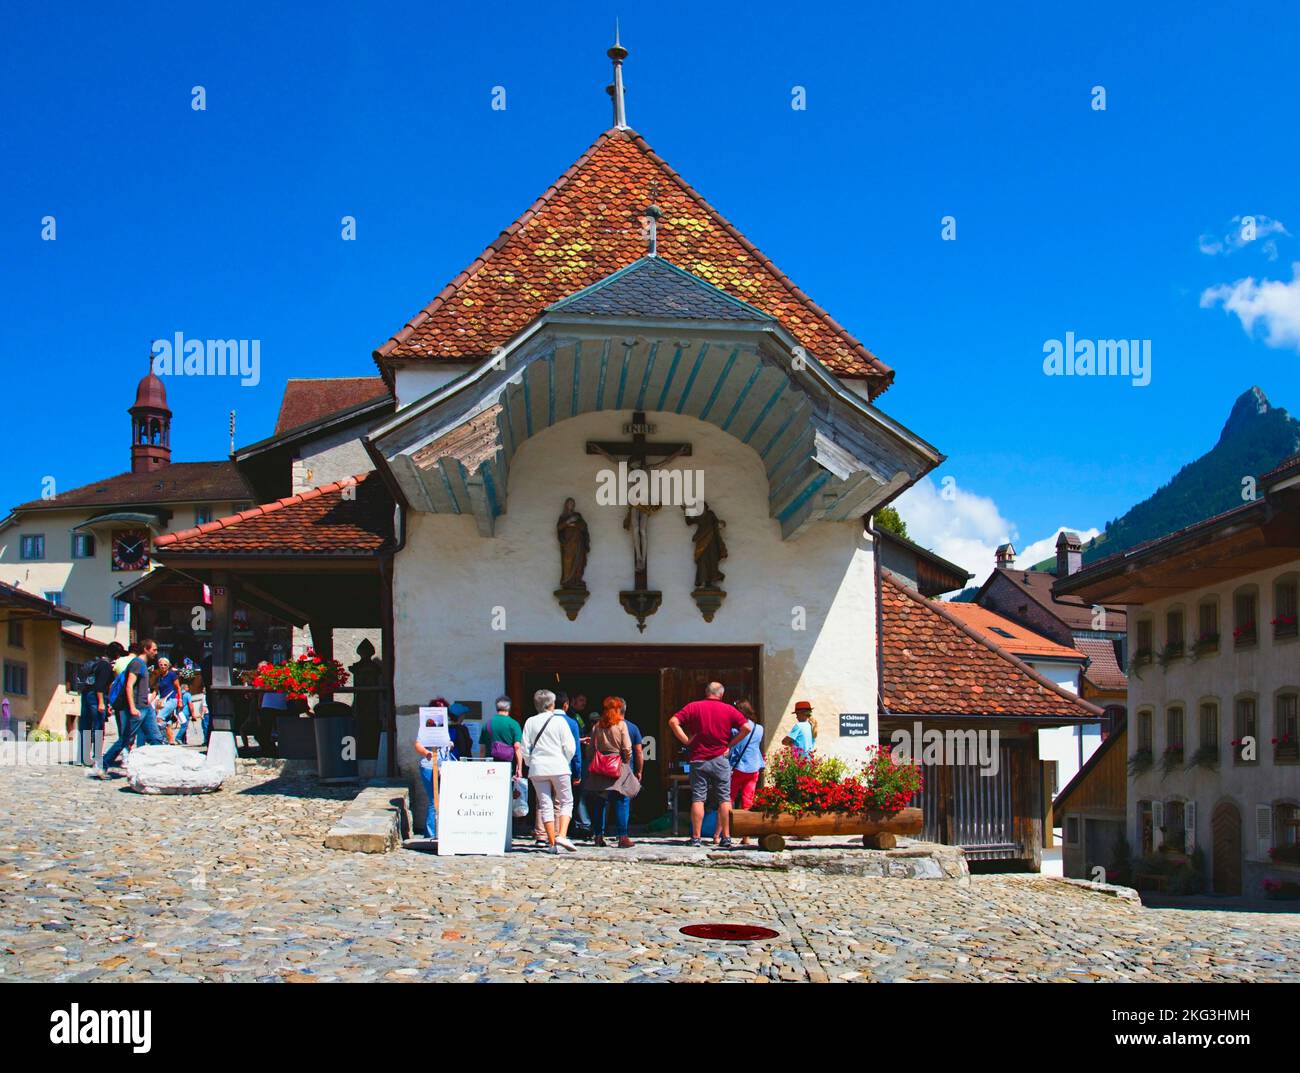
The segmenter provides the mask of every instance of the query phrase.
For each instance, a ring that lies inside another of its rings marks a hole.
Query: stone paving
[[[194,797],[144,797],[66,766],[0,767],[0,980],[215,980],[219,981],[440,980],[786,981],[965,980],[1300,980],[1300,917],[1288,914],[1150,909],[1043,876],[975,876],[966,887],[951,883],[685,867],[622,860],[610,849],[608,861],[521,851],[504,858],[443,859],[407,849],[378,856],[325,850],[320,841],[356,790],[321,788],[312,777],[245,762],[220,793]],[[777,940],[749,944],[698,941],[679,934],[681,925],[706,921],[756,922],[779,930]]]

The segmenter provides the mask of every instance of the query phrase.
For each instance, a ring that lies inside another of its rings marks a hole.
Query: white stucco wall
[[[468,363],[432,362],[425,361],[408,367],[398,368],[394,377],[396,401],[399,409],[406,407],[462,375],[476,366]]]
[[[297,493],[336,481],[366,473],[374,469],[374,464],[362,443],[362,437],[356,428],[352,427],[315,439],[304,445],[292,464],[292,490]]]
[[[819,713],[819,750],[857,760],[876,733],[875,597],[872,549],[859,520],[816,524],[798,539],[782,541],[778,522],[768,516],[768,483],[755,451],[710,424],[672,414],[649,413],[656,440],[690,441],[695,454],[673,464],[703,470],[705,499],[723,522],[729,556],[722,564],[728,596],[712,623],[705,622],[690,595],[694,580],[692,536],[679,507],[665,507],[650,522],[649,585],[663,591],[663,603],[642,634],[618,602],[618,591],[632,587],[632,555],[622,507],[596,505],[597,472],[608,464],[602,456],[584,454],[587,439],[627,439],[621,428],[631,414],[605,411],[568,420],[538,434],[521,447],[511,466],[507,509],[493,538],[481,537],[470,516],[409,515],[407,544],[395,562],[396,703],[400,707],[424,703],[434,693],[482,701],[486,711],[501,688],[506,643],[688,644],[760,644],[765,742],[779,742],[790,722],[794,699],[810,699]],[[574,497],[590,528],[592,547],[585,577],[591,596],[575,622],[569,622],[552,595],[559,581],[559,550],[554,528],[566,495]],[[838,712],[868,712],[872,722],[872,738],[838,739]],[[414,715],[398,716],[399,752],[403,769],[414,779]],[[795,628],[799,607],[804,609],[806,629]]]
[[[1101,740],[1099,727],[1067,727],[1043,729],[1038,732],[1040,758],[1044,761],[1055,761],[1057,765],[1057,790],[1062,789],[1070,781],[1099,745]],[[1050,660],[1026,659],[1025,661],[1041,675],[1070,693],[1078,694],[1079,664]],[[1079,756],[1082,745],[1082,762]]]
[[[1130,778],[1128,801],[1128,837],[1135,852],[1140,848],[1139,801],[1196,801],[1195,843],[1211,855],[1211,815],[1220,800],[1230,800],[1242,811],[1245,894],[1258,893],[1258,882],[1266,873],[1295,880],[1294,872],[1272,867],[1255,840],[1255,807],[1285,800],[1300,801],[1300,765],[1274,763],[1271,739],[1276,735],[1275,700],[1279,690],[1300,688],[1300,641],[1294,638],[1274,640],[1270,621],[1275,615],[1273,581],[1300,569],[1298,561],[1147,605],[1128,607],[1131,636],[1136,636],[1137,622],[1152,617],[1154,643],[1157,653],[1165,643],[1165,612],[1181,605],[1189,649],[1197,634],[1197,606],[1205,596],[1219,597],[1219,652],[1173,660],[1164,668],[1152,662],[1129,676],[1129,752],[1138,750],[1138,715],[1145,710],[1152,711],[1152,750],[1155,762],[1152,770]],[[1200,742],[1199,709],[1207,699],[1219,703],[1219,769],[1181,767],[1166,774],[1160,770],[1160,758],[1166,746],[1166,714],[1169,707],[1180,704],[1184,712],[1185,755],[1188,761]],[[1229,743],[1234,739],[1235,699],[1248,693],[1257,700],[1258,762],[1250,765],[1235,763]],[[1233,647],[1233,594],[1244,585],[1257,585],[1257,644],[1249,649]]]

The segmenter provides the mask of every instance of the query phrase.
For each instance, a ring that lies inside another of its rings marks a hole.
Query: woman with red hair
[[[632,744],[625,722],[624,703],[620,697],[606,697],[602,705],[602,713],[591,733],[590,757],[583,785],[592,822],[593,844],[603,847],[607,807],[613,808],[619,848],[631,848],[634,844],[628,836],[630,800],[641,788],[628,766],[632,753]]]

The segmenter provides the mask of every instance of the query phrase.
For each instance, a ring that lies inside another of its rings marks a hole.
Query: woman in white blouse
[[[522,754],[529,771],[529,777],[537,796],[538,813],[545,829],[550,853],[557,853],[560,846],[575,852],[576,846],[567,837],[573,805],[570,765],[576,751],[576,743],[567,721],[554,710],[555,693],[544,689],[533,694],[538,713],[528,719],[524,725],[522,737]]]

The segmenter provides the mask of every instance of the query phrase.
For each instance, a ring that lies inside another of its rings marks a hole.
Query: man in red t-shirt
[[[747,734],[752,725],[736,707],[722,701],[724,686],[713,681],[707,686],[706,699],[689,703],[669,719],[670,730],[687,749],[690,763],[692,797],[690,846],[699,846],[706,803],[717,804],[719,846],[731,848],[730,827],[731,810],[730,797],[731,767],[726,753],[734,734]]]

